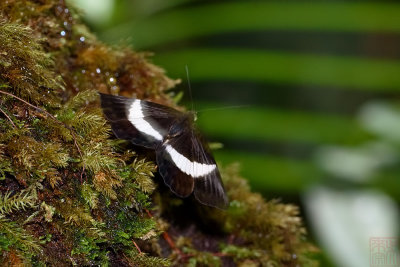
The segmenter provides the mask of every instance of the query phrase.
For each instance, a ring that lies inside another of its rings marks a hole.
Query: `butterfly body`
[[[183,115],[175,120],[172,124],[168,131],[168,133],[166,137],[167,141],[169,139],[176,138],[184,133],[184,129],[190,128],[190,127],[194,122],[194,118],[192,114],[190,113],[183,113]]]
[[[117,138],[128,140],[136,145],[155,150],[158,169],[166,184],[177,196],[186,197],[193,193],[198,201],[206,205],[221,208],[225,208],[228,202],[216,163],[205,142],[194,125],[197,115],[193,112],[181,112],[169,107],[148,101],[125,97],[100,94],[103,111],[111,126],[113,131]]]

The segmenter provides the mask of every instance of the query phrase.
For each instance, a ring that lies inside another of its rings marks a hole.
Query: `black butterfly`
[[[195,112],[184,113],[169,107],[148,101],[105,94],[100,94],[103,111],[111,126],[113,131],[117,138],[128,140],[134,144],[155,150],[157,163],[159,171],[165,182],[175,194],[181,197],[188,197],[193,191],[197,200],[206,205],[221,208],[227,208],[228,201],[216,163],[206,144],[194,126]]]

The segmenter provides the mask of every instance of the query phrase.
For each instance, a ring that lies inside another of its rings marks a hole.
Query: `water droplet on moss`
[[[83,36],[82,36],[78,39],[82,42],[86,41],[85,40],[85,37]]]
[[[66,34],[66,32],[65,31],[61,31],[60,34],[61,36],[65,36]]]
[[[100,68],[96,68],[96,73],[100,74],[101,72]]]

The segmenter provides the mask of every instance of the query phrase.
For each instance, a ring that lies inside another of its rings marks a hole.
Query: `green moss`
[[[15,210],[24,210],[27,208],[34,208],[37,204],[37,196],[35,188],[34,190],[23,190],[11,196],[11,191],[8,191],[5,195],[1,196],[0,197],[0,214],[4,215],[12,212]]]
[[[22,256],[25,261],[30,261],[34,257],[37,252],[41,251],[41,248],[39,244],[39,240],[36,239],[29,233],[24,229],[17,225],[17,223],[5,218],[3,215],[0,215],[0,253],[4,255],[8,254],[4,252],[8,252],[12,249]]]
[[[233,245],[223,245],[221,251],[224,254],[232,256],[235,261],[239,262],[243,260],[247,260],[251,259],[258,260],[262,259],[262,255],[264,254],[262,250],[251,249],[247,247],[241,247]]]
[[[125,261],[125,262],[131,266],[136,266],[140,267],[149,266],[169,266],[172,264],[171,263],[168,259],[164,259],[159,257],[155,257],[146,255],[147,254],[137,252],[137,250],[128,250],[124,251],[126,256]]]
[[[246,180],[242,178],[238,175],[238,165],[232,165],[224,170],[223,178],[232,201],[224,219],[225,225],[225,229],[230,232],[234,233],[245,241],[252,245],[245,246],[259,253],[262,251],[268,252],[261,255],[262,262],[278,263],[278,265],[289,265],[303,262],[305,253],[318,251],[313,245],[305,241],[306,230],[302,225],[302,221],[299,215],[298,207],[293,205],[283,204],[276,200],[272,200],[267,203],[259,194],[251,192]]]
[[[0,44],[0,49],[3,53],[0,53],[0,75],[3,81],[7,82],[11,89],[23,98],[28,99],[35,103],[39,102],[48,105],[55,105],[55,101],[54,90],[62,90],[60,77],[52,72],[53,62],[49,55],[43,49],[39,38],[35,38],[31,29],[20,24],[6,23],[5,19],[0,17]]]
[[[205,252],[198,252],[191,255],[193,256],[189,259],[187,266],[189,267],[204,266],[213,266],[218,267],[222,266],[222,262],[220,257],[216,256],[211,253]]]
[[[97,91],[147,98],[168,105],[176,105],[165,91],[178,83],[165,76],[163,70],[149,63],[145,54],[135,52],[126,47],[112,48],[100,43],[79,20],[77,13],[62,1],[4,1],[0,3],[0,217],[0,263],[24,264],[42,266],[98,265],[123,266],[162,266],[186,264],[190,266],[220,265],[225,261],[243,265],[248,264],[306,265],[311,266],[317,264],[307,255],[316,249],[305,241],[305,233],[297,207],[273,201],[266,202],[259,194],[251,193],[244,179],[239,176],[236,166],[228,166],[222,174],[231,203],[227,212],[200,207],[196,211],[188,200],[177,199],[156,186],[156,167],[144,151],[132,151],[127,142],[112,139],[110,129],[99,108]],[[199,225],[201,220],[210,225],[218,234],[208,233]],[[168,237],[161,235],[164,231],[170,232],[170,239],[176,241],[173,249],[167,244]],[[80,36],[85,36],[85,42],[80,41]],[[66,36],[59,35],[62,30]]]
[[[109,259],[107,255],[108,253],[107,251],[101,248],[103,243],[107,240],[95,237],[89,237],[82,232],[78,232],[75,237],[76,243],[74,248],[71,253],[71,255],[79,255],[83,256],[85,260],[84,264],[96,265],[107,266],[109,265]]]
[[[88,205],[88,208],[93,209],[97,209],[99,201],[98,197],[99,195],[99,193],[98,192],[94,190],[93,186],[85,182],[84,182],[81,188],[81,194],[80,194],[83,199],[84,203]]]

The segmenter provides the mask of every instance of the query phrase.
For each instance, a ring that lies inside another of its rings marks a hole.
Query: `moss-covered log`
[[[146,54],[135,52],[125,47],[110,47],[97,40],[80,21],[76,11],[59,0],[9,0],[0,2],[0,266],[36,265],[41,266],[101,265],[120,266],[162,266],[186,264],[190,266],[314,266],[318,264],[311,257],[316,250],[306,239],[297,207],[273,201],[266,201],[258,194],[251,192],[245,180],[239,177],[235,164],[222,170],[223,179],[231,202],[227,212],[201,206],[192,199],[182,200],[174,197],[165,187],[157,174],[152,154],[113,137],[100,109],[97,91],[138,97],[177,107],[168,91],[178,82],[165,77],[163,70],[149,62]]]

